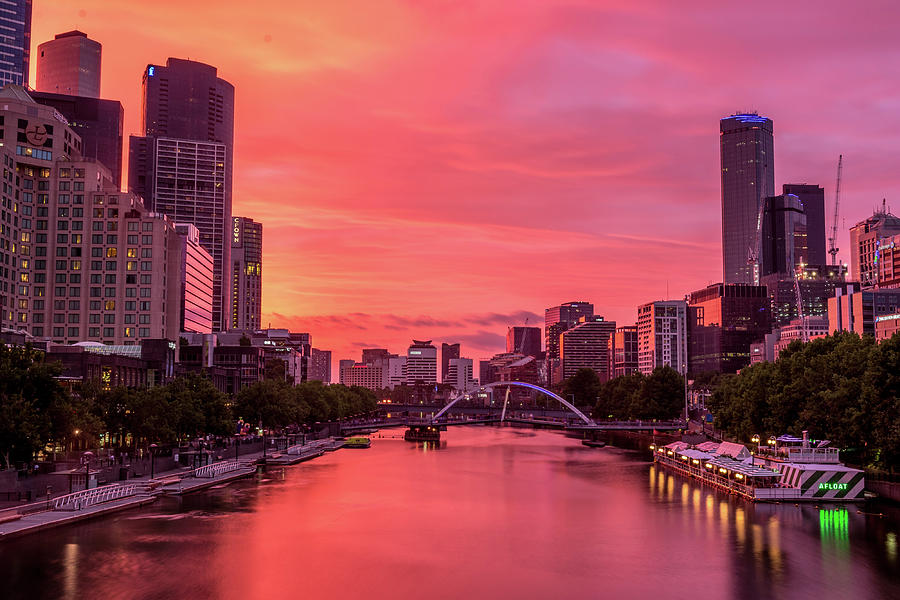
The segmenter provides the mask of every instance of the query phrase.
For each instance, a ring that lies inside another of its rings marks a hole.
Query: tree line
[[[844,451],[845,457],[855,463],[894,470],[900,465],[900,335],[877,344],[872,337],[843,332],[806,343],[794,342],[781,352],[776,362],[762,362],[744,369],[738,375],[724,376],[717,380],[708,407],[714,415],[716,427],[740,440],[749,441],[755,433],[764,438],[789,433],[795,435],[806,429],[812,439],[827,439]]]
[[[678,418],[683,412],[684,402],[684,381],[681,375],[669,366],[657,367],[650,375],[636,373],[611,379],[603,383],[593,369],[579,369],[575,375],[565,380],[558,392],[579,407],[592,407],[592,417],[597,420],[666,420]]]
[[[178,377],[166,385],[143,389],[120,387],[105,390],[94,380],[77,386],[70,392],[60,384],[61,364],[44,362],[43,353],[27,347],[7,347],[0,344],[0,454],[6,469],[17,463],[29,463],[39,451],[60,447],[66,448],[76,444],[87,448],[107,433],[113,446],[139,448],[153,443],[174,444],[207,435],[234,435],[239,418],[253,426],[275,429],[340,419],[372,411],[377,407],[376,395],[364,388],[308,382],[295,386],[280,380],[262,380],[239,392],[234,400],[222,393],[200,372]]]

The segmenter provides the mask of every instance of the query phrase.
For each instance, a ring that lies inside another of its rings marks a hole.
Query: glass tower
[[[32,0],[0,0],[0,87],[10,83],[27,86],[29,77],[29,64],[31,40],[31,30]]]

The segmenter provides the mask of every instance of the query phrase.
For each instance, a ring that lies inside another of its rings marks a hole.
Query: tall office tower
[[[687,320],[687,303],[681,300],[651,302],[638,307],[637,331],[638,339],[638,367],[641,374],[649,375],[656,367],[669,366],[683,375],[687,372],[688,363],[687,352],[688,339]]]
[[[690,370],[695,376],[705,372],[734,373],[750,364],[751,344],[762,341],[771,329],[770,308],[766,285],[756,286],[740,284],[714,284],[690,294],[688,300],[690,347]]]
[[[324,383],[331,383],[331,350],[320,350],[315,348],[311,348],[310,352],[307,376],[307,381],[320,381]]]
[[[859,281],[864,288],[876,286],[878,278],[878,264],[882,251],[882,239],[887,238],[900,233],[900,218],[890,213],[883,202],[881,210],[876,210],[872,216],[850,228],[851,275],[853,279]]]
[[[638,372],[638,338],[636,325],[618,326],[610,339],[609,350],[611,365],[609,370],[612,377],[620,377]]]
[[[616,326],[615,321],[605,321],[600,315],[587,318],[582,318],[579,323],[560,334],[560,350],[561,372],[560,382],[573,376],[581,369],[586,368],[594,370],[602,382],[608,381],[611,377],[609,371],[609,339],[615,334]]]
[[[0,52],[0,87],[10,83],[27,87],[29,82],[31,34],[32,0],[0,0],[0,26],[3,36],[2,52]]]
[[[468,358],[452,358],[449,362],[447,377],[442,382],[449,385],[456,391],[465,393],[475,391],[475,382],[473,378],[473,360]]]
[[[97,160],[110,170],[113,182],[118,189],[122,187],[124,114],[123,106],[119,101],[75,96],[45,92],[29,92],[37,103],[53,107],[65,117],[72,130],[79,135],[82,141],[82,155]]]
[[[538,358],[541,352],[541,331],[539,327],[521,327],[517,326],[508,328],[506,347],[508,353],[515,352],[527,356]]]
[[[545,309],[545,348],[548,360],[559,359],[559,334],[578,323],[581,318],[590,318],[594,316],[594,309],[593,304],[586,302],[570,302]]]
[[[178,222],[193,223],[199,230],[202,244],[214,257],[215,277],[213,325],[217,331],[227,328],[230,317],[232,287],[222,278],[230,272],[233,150],[234,86],[217,76],[217,68],[198,62],[169,58],[165,65],[148,65],[143,75],[142,137],[131,136],[129,152],[129,189],[143,196],[151,209],[169,215]]]
[[[179,308],[180,316],[180,332],[212,333],[213,266],[212,256],[199,244],[199,232],[196,227],[190,224],[176,224],[175,230],[181,239],[178,251],[179,272],[181,281],[181,296],[183,300]]]
[[[442,343],[441,350],[441,373],[442,381],[448,376],[449,360],[461,357],[460,356],[460,344],[458,343],[452,344]]]
[[[261,329],[262,253],[262,224],[245,217],[232,217],[231,248],[232,280],[230,329]]]
[[[721,189],[722,193],[722,240],[724,279],[725,283],[755,284],[756,278],[753,266],[748,262],[749,254],[756,246],[759,210],[765,198],[775,195],[774,174],[773,121],[754,113],[733,115],[720,120]]]
[[[81,31],[75,30],[56,35],[54,39],[43,43],[38,46],[36,89],[39,91],[93,98],[100,98],[101,54],[102,48],[100,43],[90,39]]]
[[[808,254],[806,264],[819,265],[825,265],[829,261],[826,252],[825,205],[824,189],[818,185],[802,184],[783,184],[783,195],[793,195],[798,197],[806,217],[807,249]]]
[[[413,344],[408,348],[406,370],[406,380],[408,384],[413,385],[417,383],[432,384],[437,383],[437,349],[431,344],[431,340],[423,341],[413,340]]]
[[[797,196],[787,194],[765,198],[763,218],[761,228],[759,267],[759,276],[763,277],[775,273],[784,274],[793,278],[796,268],[803,264],[809,264],[807,241],[807,220],[803,206]]]

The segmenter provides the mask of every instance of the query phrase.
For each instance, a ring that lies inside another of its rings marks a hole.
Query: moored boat
[[[582,444],[589,447],[602,448],[606,446],[606,443],[603,441],[597,440],[583,439]]]
[[[344,439],[344,448],[369,448],[371,445],[371,441],[368,437],[362,436],[354,436]]]

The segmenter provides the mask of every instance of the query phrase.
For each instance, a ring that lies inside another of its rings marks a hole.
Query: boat
[[[369,448],[371,445],[371,441],[368,437],[362,436],[354,436],[344,439],[344,448]]]
[[[582,439],[582,444],[589,447],[602,448],[606,446],[606,442],[598,440]]]
[[[440,428],[436,426],[420,426],[410,426],[403,436],[406,441],[432,441],[436,442],[440,441]]]
[[[804,431],[803,439],[785,435],[771,441],[772,449],[759,447],[755,455],[742,444],[727,442],[706,442],[692,446],[684,442],[676,442],[663,446],[651,446],[654,462],[663,468],[698,480],[717,488],[753,501],[770,502],[856,502],[865,500],[865,487],[864,472],[840,463],[838,449],[828,447],[828,441],[811,444]]]

